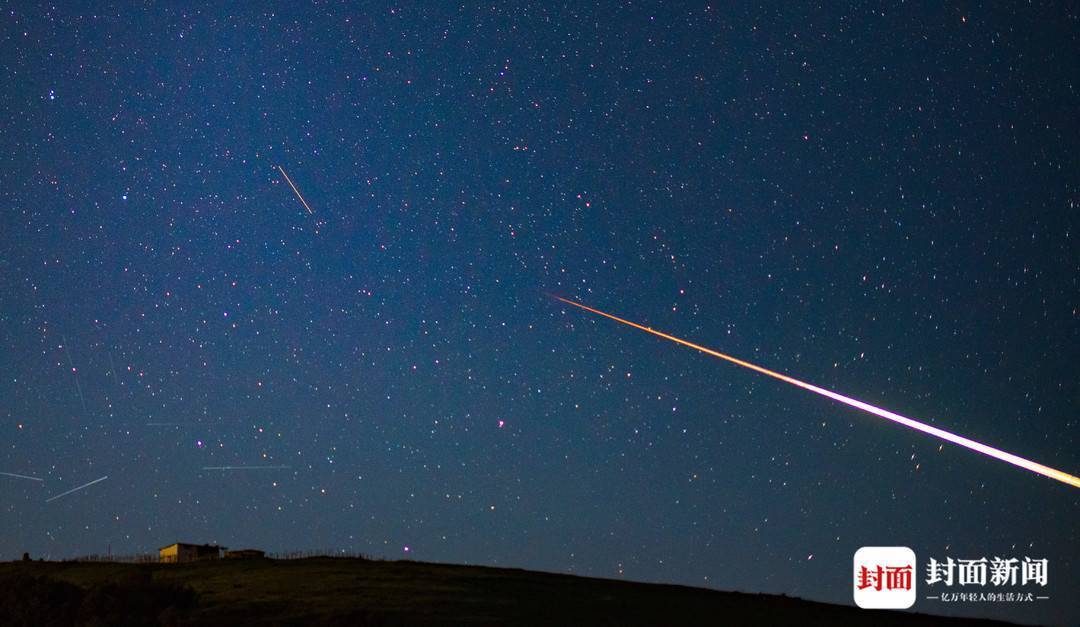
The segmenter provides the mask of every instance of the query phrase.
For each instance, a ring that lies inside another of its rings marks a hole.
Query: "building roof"
[[[227,548],[222,546],[211,544],[198,544],[178,542],[172,544],[161,547],[157,550],[163,550],[175,546],[181,546],[201,548],[208,548],[215,549],[224,550]]]

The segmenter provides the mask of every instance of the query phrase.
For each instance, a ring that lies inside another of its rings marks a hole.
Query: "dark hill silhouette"
[[[780,596],[725,592],[671,585],[648,584],[509,569],[424,563],[322,557],[286,560],[227,560],[182,564],[142,564],[63,562],[0,562],[0,625],[47,627],[63,625],[308,625],[390,626],[399,625],[796,625],[871,625],[875,627],[934,625],[988,625],[1000,623],[899,612],[871,611]]]

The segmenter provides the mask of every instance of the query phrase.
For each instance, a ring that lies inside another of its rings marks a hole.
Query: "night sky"
[[[0,476],[0,559],[151,552],[176,540],[278,550],[335,549],[388,558],[493,565],[787,595],[851,604],[851,555],[862,545],[909,545],[919,558],[1048,557],[1050,599],[1027,605],[917,603],[915,610],[1080,623],[1080,491],[559,303],[545,294],[565,296],[1075,474],[1080,468],[1080,288],[1080,13],[1043,4],[743,5],[622,2],[512,4],[238,3],[200,8],[5,3],[0,36],[0,470],[44,480]],[[46,503],[46,499],[104,476],[109,479]],[[277,167],[287,172],[313,211],[306,210]],[[277,466],[253,470],[203,470],[209,466]]]

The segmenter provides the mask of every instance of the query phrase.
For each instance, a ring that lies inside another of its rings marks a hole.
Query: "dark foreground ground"
[[[271,560],[225,561],[178,565],[55,562],[0,562],[0,625],[46,627],[57,625],[339,625],[346,626],[441,625],[871,625],[970,625],[994,623],[896,612],[868,611],[777,596],[720,592],[694,588],[586,578],[518,570],[419,563],[371,561],[349,558],[311,558],[281,561]]]

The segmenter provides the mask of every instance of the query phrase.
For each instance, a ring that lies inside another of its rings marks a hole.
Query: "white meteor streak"
[[[45,479],[14,473],[4,472],[0,472],[0,475],[16,478],[36,481],[43,482]]]
[[[291,179],[280,165],[277,166],[279,170],[309,214],[314,214],[314,212],[303,197],[298,189]]]
[[[1080,477],[1038,463],[970,439],[843,395],[813,385],[788,376],[693,343],[558,296],[550,295],[555,299],[564,303],[649,333],[785,382],[916,430],[936,437],[1055,480],[1080,488]]]
[[[291,466],[283,465],[267,465],[265,466],[204,466],[203,470],[231,471],[236,470],[264,470],[289,469]]]
[[[90,482],[54,496],[46,500],[46,502],[50,502],[73,493],[105,480],[108,479],[108,476],[104,476],[102,477]]]

